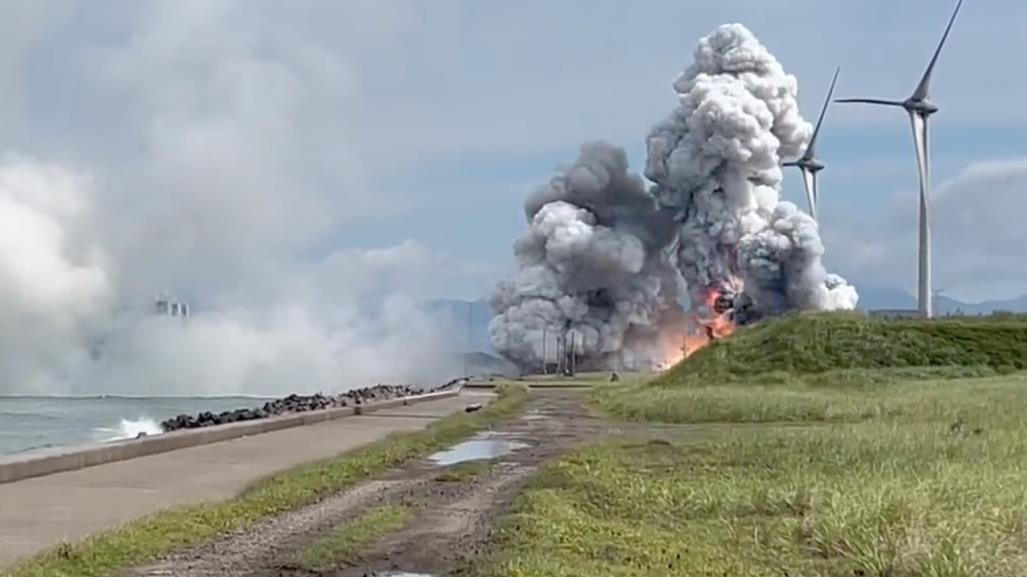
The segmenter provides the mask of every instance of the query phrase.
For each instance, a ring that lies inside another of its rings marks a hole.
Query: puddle
[[[432,455],[428,458],[437,465],[446,466],[473,460],[486,460],[505,455],[519,449],[526,448],[526,444],[513,441],[494,438],[499,435],[493,433],[478,434],[474,439],[458,444],[451,448]]]
[[[388,573],[375,573],[374,575],[377,577],[433,577],[428,574],[419,573],[401,572],[390,572]]]

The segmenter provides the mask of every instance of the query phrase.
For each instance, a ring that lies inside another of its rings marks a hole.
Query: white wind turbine
[[[825,164],[815,157],[815,144],[838,79],[840,68],[836,68],[834,76],[814,130],[804,154],[798,160],[784,163],[784,166],[795,166],[799,168],[803,179],[803,183],[809,206],[809,214],[816,220],[819,200],[818,173],[825,168]]]
[[[934,68],[964,0],[959,0],[943,35],[925,72],[912,96],[903,101],[897,101],[878,99],[854,98],[835,100],[840,103],[863,103],[902,107],[907,111],[911,121],[916,154],[919,179],[919,250],[918,305],[920,314],[926,318],[933,317],[931,266],[930,231],[928,208],[930,185],[930,165],[928,131],[928,118],[940,109],[929,100],[930,82]]]

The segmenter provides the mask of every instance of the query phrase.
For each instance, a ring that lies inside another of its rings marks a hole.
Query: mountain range
[[[989,300],[975,303],[962,301],[941,295],[935,299],[935,308],[938,314],[949,314],[986,315],[997,311],[1014,312],[1027,312],[1027,294],[1005,300]],[[876,287],[858,287],[859,295],[859,308],[866,311],[884,309],[898,309],[911,310],[917,308],[916,298],[911,294],[900,289]]]

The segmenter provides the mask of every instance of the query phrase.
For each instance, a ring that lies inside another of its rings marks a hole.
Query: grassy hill
[[[929,321],[914,319],[891,320],[871,318],[856,314],[803,314],[767,321],[741,330],[732,338],[716,342],[675,367],[653,383],[666,386],[718,380],[746,380],[757,377],[783,378],[788,375],[799,377],[840,371],[869,370],[910,371],[923,368],[985,370],[1008,373],[1027,366],[1027,320],[1023,316],[941,319]]]
[[[1027,320],[1016,318],[881,321],[857,315],[796,315],[745,328],[729,340],[719,341],[651,382],[596,387],[590,397],[608,416],[635,421],[640,425],[565,457],[530,482],[498,538],[511,560],[488,577],[514,577],[523,575],[714,576],[1020,577],[1027,574],[1027,495],[1021,484],[1027,473],[1027,373],[1014,371],[1027,361]]]
[[[714,343],[650,382],[632,386],[603,388],[595,393],[594,400],[610,413],[632,420],[687,422],[853,421],[881,415],[900,416],[928,405],[942,407],[953,390],[942,383],[957,387],[974,379],[1017,373],[1027,365],[1027,319],[1017,316],[922,320],[886,320],[855,314],[804,314],[775,319],[739,330],[733,337]]]

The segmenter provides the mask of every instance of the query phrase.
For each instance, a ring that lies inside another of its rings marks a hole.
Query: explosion
[[[824,249],[815,220],[780,198],[783,160],[801,155],[813,130],[798,112],[797,82],[744,25],[729,23],[700,40],[692,65],[673,83],[680,105],[648,134],[645,176],[654,184],[647,190],[639,177],[628,173],[624,152],[608,145],[585,147],[576,164],[526,203],[530,231],[514,245],[520,269],[514,280],[501,283],[491,301],[497,315],[490,326],[491,341],[499,352],[526,367],[540,361],[540,335],[550,326],[558,332],[581,331],[585,366],[614,369],[681,359],[713,340],[731,335],[736,326],[794,310],[846,310],[856,308],[857,291],[842,278],[827,272],[822,263]],[[691,305],[689,315],[682,314],[675,299],[682,279]]]

